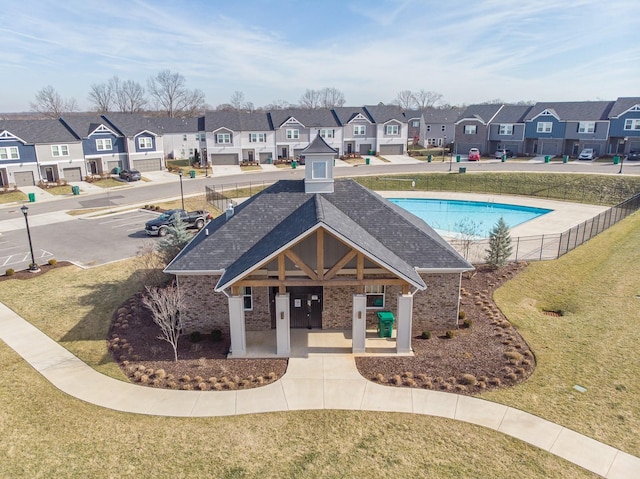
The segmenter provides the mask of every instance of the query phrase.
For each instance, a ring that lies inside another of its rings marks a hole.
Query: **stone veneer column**
[[[278,356],[289,357],[291,353],[290,326],[290,302],[289,293],[277,294],[275,298],[276,318],[276,328],[277,350],[276,352]]]
[[[245,357],[247,352],[246,349],[246,337],[244,311],[244,301],[242,296],[231,296],[228,298],[229,316],[230,327],[231,347],[231,357],[235,358],[240,357]]]
[[[396,352],[399,354],[404,353],[409,353],[413,350],[411,349],[412,327],[413,296],[408,294],[401,295],[398,295],[397,314]]]
[[[364,353],[366,348],[366,294],[353,294],[352,319],[352,353]]]

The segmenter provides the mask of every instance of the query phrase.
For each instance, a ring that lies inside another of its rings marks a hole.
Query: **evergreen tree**
[[[187,245],[194,235],[187,229],[187,224],[184,222],[176,215],[172,221],[172,225],[167,228],[166,236],[162,237],[156,244],[158,252],[166,264],[167,264]]]
[[[504,221],[502,217],[492,229],[490,233],[489,243],[489,247],[486,251],[487,254],[486,259],[487,263],[494,267],[501,267],[506,265],[509,257],[512,252],[511,239],[509,229]]]

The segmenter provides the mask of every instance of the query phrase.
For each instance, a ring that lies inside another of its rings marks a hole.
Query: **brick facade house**
[[[410,353],[413,331],[456,328],[458,319],[461,274],[474,268],[426,223],[352,180],[333,180],[333,162],[336,152],[319,135],[304,151],[306,162],[304,180],[281,180],[207,224],[164,270],[175,275],[188,305],[183,313],[185,332],[219,329],[231,337],[231,357],[247,356],[246,331],[276,330],[275,355],[286,357],[290,356],[290,328],[316,328],[352,331],[353,353],[365,352],[367,328],[376,327],[378,311],[392,311],[396,319],[396,351],[400,354]]]

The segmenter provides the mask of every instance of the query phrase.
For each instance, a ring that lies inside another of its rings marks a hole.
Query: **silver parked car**
[[[596,153],[594,149],[592,148],[584,148],[580,153],[578,157],[579,160],[594,160],[596,157]]]

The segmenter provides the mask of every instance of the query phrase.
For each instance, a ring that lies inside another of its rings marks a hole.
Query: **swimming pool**
[[[407,199],[402,198],[391,198],[389,200],[423,220],[443,236],[459,236],[461,232],[473,232],[474,236],[489,237],[491,230],[502,217],[509,228],[511,228],[553,211],[548,209],[489,202],[454,200],[426,199],[422,198]]]

